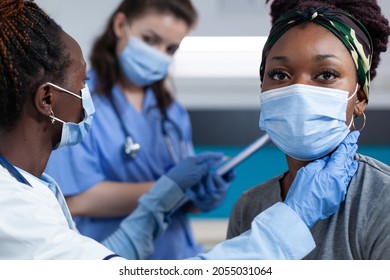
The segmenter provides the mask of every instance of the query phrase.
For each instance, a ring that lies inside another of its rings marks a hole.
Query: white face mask
[[[348,101],[357,93],[358,85],[352,96],[348,98],[349,92],[341,90],[298,84],[294,84],[286,87],[265,91],[260,94],[260,103],[261,109],[259,125],[261,129],[266,131],[273,143],[281,149],[286,154],[298,160],[305,161],[309,161],[320,158],[328,154],[339,145],[349,132],[349,128],[353,122],[348,126],[345,124],[346,118],[346,112]]]
[[[63,123],[61,138],[60,143],[54,148],[57,149],[64,146],[69,146],[74,145],[79,143],[83,140],[90,130],[92,124],[93,118],[95,112],[95,108],[93,102],[89,89],[87,85],[81,91],[81,96],[78,95],[63,88],[51,83],[46,83],[58,89],[82,100],[82,103],[84,111],[84,119],[78,123],[66,122],[58,118],[51,116],[51,118],[62,123]]]

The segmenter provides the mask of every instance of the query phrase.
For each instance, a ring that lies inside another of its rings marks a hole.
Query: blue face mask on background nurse
[[[119,55],[119,60],[122,71],[128,80],[139,86],[146,86],[151,84],[156,81],[163,79],[167,75],[168,69],[172,61],[172,56],[160,51],[134,36],[129,36],[128,42],[125,48]],[[128,25],[126,25],[127,35],[129,29]]]

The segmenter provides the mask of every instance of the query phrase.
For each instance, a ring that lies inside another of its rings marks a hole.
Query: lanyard
[[[8,170],[12,176],[13,176],[21,183],[23,183],[31,187],[32,187],[31,185],[17,169],[7,160],[2,156],[0,156],[0,164]]]

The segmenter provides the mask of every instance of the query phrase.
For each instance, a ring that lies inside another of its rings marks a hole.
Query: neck
[[[119,84],[126,98],[130,103],[138,112],[142,111],[145,92],[144,88],[133,84],[129,81],[126,79],[122,78]]]
[[[118,81],[118,83],[121,89],[125,92],[125,91],[130,93],[133,94],[137,94],[144,93],[145,91],[144,87],[140,86],[134,84],[122,75],[121,76]]]
[[[47,131],[43,134],[44,130],[31,123],[23,123],[26,125],[20,125],[9,132],[1,131],[0,134],[0,154],[4,156],[11,164],[24,170],[37,177],[41,176],[46,166],[52,149],[51,142],[47,137]]]
[[[310,162],[303,161],[299,161],[290,157],[286,155],[287,162],[289,170],[281,180],[281,193],[283,201],[286,197],[289,189],[294,180],[299,169],[306,166],[306,165],[310,163]]]

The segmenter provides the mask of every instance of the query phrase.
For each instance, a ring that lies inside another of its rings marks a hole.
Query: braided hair
[[[350,14],[364,25],[370,34],[373,42],[373,54],[370,72],[371,80],[375,79],[376,71],[380,61],[380,53],[386,51],[387,49],[388,38],[390,34],[390,29],[388,20],[384,16],[376,0],[323,0],[319,1],[313,0],[266,0],[266,3],[272,2],[270,5],[270,13],[273,25],[278,18],[289,10],[295,8],[302,9],[303,11],[315,7],[323,6],[324,7],[340,9]]]
[[[27,100],[32,100],[34,93],[40,84],[48,81],[63,82],[65,69],[70,65],[69,52],[66,52],[66,48],[61,38],[62,30],[60,26],[32,1],[18,0],[0,0],[0,129],[9,131],[14,127],[18,119],[21,117],[23,108]]]

